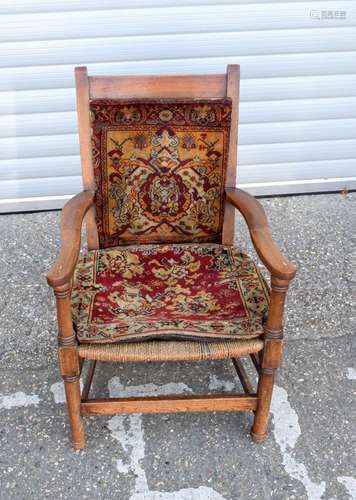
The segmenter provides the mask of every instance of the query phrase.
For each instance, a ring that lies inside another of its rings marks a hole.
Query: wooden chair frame
[[[236,179],[237,135],[239,95],[239,65],[229,65],[226,74],[174,76],[110,76],[88,77],[86,67],[79,67],[75,69],[81,162],[84,190],[68,202],[62,210],[61,223],[61,249],[57,260],[49,272],[47,279],[56,296],[59,333],[58,337],[59,367],[64,382],[72,437],[72,444],[75,449],[82,449],[85,445],[83,415],[107,415],[136,412],[143,413],[219,411],[255,411],[251,434],[254,441],[260,443],[266,438],[270,405],[276,369],[279,367],[282,351],[282,323],[285,299],[288,287],[296,272],[296,267],[283,256],[273,239],[263,208],[256,199],[235,187]],[[271,291],[268,317],[264,327],[264,348],[259,353],[250,355],[258,374],[257,394],[253,389],[240,359],[234,358],[233,363],[246,394],[224,394],[185,396],[88,399],[96,362],[91,360],[86,382],[81,394],[79,381],[84,360],[80,357],[77,342],[72,323],[70,297],[73,276],[80,250],[82,222],[85,218],[88,249],[99,249],[99,243],[95,217],[94,193],[95,189],[91,153],[91,136],[89,106],[90,99],[99,98],[220,98],[227,96],[232,99],[232,121],[226,182],[226,197],[222,239],[221,244],[233,245],[234,235],[235,208],[241,213],[247,224],[253,244],[261,260],[271,274]]]

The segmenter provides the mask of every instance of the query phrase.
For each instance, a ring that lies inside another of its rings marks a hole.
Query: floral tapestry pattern
[[[262,324],[268,309],[269,294],[264,281],[252,260],[236,248],[213,244],[173,244],[167,245],[143,245],[91,251],[80,259],[76,270],[72,296],[72,309],[74,325],[80,342],[100,342],[135,341],[156,338],[208,339],[214,340],[258,337],[263,332]]]
[[[223,213],[223,195],[231,116],[231,100],[225,99],[185,101],[158,100],[148,101],[114,101],[101,99],[90,102],[92,130],[93,160],[96,190],[97,223],[101,248],[131,244],[189,242],[217,242],[221,233]]]

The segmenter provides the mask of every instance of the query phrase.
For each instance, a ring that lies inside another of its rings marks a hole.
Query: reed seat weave
[[[176,341],[162,340],[131,343],[101,344],[82,344],[78,346],[79,357],[92,360],[105,361],[136,362],[149,361],[192,361],[219,360],[241,356],[258,352],[263,349],[263,340],[259,338],[241,339],[232,341],[218,342]]]

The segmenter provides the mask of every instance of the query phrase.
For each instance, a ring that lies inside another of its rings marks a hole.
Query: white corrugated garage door
[[[242,72],[238,184],[256,195],[336,190],[356,187],[356,1],[300,1],[126,0],[1,0],[0,65],[0,212],[61,207],[66,199],[81,189],[76,123],[73,69],[74,65],[87,65],[91,74],[177,73],[222,72],[229,63],[240,63]]]

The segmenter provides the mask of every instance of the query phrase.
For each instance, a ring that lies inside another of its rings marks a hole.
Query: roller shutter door
[[[228,63],[240,63],[242,75],[238,170],[238,184],[254,194],[263,195],[355,189],[356,182],[356,4],[353,0],[331,2],[268,1],[156,0],[60,0],[1,0],[0,61],[0,212],[57,208],[81,188],[78,137],[76,131],[75,98],[73,72],[74,65],[87,65],[90,74],[176,73],[223,72]]]

